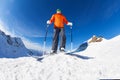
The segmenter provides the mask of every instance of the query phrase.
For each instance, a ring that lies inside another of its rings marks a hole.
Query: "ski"
[[[26,54],[30,57],[32,57],[40,61],[41,60],[45,57],[41,56],[39,56],[31,54]]]

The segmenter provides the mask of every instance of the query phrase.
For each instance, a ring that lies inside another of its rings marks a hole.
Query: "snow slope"
[[[25,56],[29,53],[31,53],[24,45],[21,39],[16,37],[11,37],[10,35],[6,35],[5,33],[0,30],[0,57],[3,58],[1,57],[13,58]]]
[[[118,36],[110,40],[106,40],[102,42],[96,43],[91,43],[86,50],[82,52],[76,53],[73,55],[68,55],[61,53],[51,56],[47,57],[40,62],[41,61],[35,61],[37,60],[31,57],[25,57],[14,59],[10,59],[4,58],[0,59],[0,80],[90,80],[109,79],[120,79],[120,49],[119,51],[120,43],[120,36]]]

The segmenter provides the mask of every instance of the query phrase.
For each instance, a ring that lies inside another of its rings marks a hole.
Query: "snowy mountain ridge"
[[[27,56],[28,53],[30,53],[32,52],[28,50],[25,46],[20,38],[14,37],[9,36],[11,35],[7,35],[2,31],[0,29],[0,57],[14,58],[18,57]]]

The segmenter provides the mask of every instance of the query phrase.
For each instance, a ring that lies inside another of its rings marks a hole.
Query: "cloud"
[[[8,0],[12,3],[16,0]]]
[[[14,36],[13,35],[9,30],[8,27],[4,27],[7,25],[3,24],[3,23],[0,19],[0,29],[8,35]]]
[[[36,43],[29,40],[23,37],[22,36],[22,40],[25,45],[27,48],[39,51],[42,51],[42,48],[39,43]]]
[[[28,38],[22,37],[21,38],[26,47],[29,49],[40,51],[43,51],[44,49],[43,44],[42,47],[39,43],[33,42],[32,41],[27,39]],[[49,52],[50,51],[50,47],[46,47],[45,50],[45,51]]]
[[[44,31],[38,28],[30,27],[25,27],[30,25],[26,23],[27,24],[23,23],[22,23],[18,21],[15,19],[13,20],[14,22],[13,26],[10,26],[16,30],[14,31],[18,34],[28,37],[38,37],[36,38],[40,37],[44,37],[44,34],[43,36],[44,32]],[[11,24],[10,23],[10,25],[11,25]],[[16,27],[14,27],[14,26],[15,26]],[[27,31],[26,32],[26,30],[27,30]]]
[[[0,30],[1,30],[7,34],[7,35],[11,35],[13,37],[20,37],[25,45],[28,49],[33,49],[34,50],[41,51],[43,49],[40,44],[32,41],[24,37],[21,33],[21,36],[19,31],[19,35],[15,33],[15,32],[10,30],[7,26],[8,25],[5,25],[2,21],[1,19],[0,21]],[[37,36],[36,35],[36,37],[37,37]]]

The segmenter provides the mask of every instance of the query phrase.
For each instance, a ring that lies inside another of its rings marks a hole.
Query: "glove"
[[[69,23],[66,25],[71,26],[73,25],[72,22],[67,22]]]
[[[49,20],[48,19],[47,24],[51,24]]]

